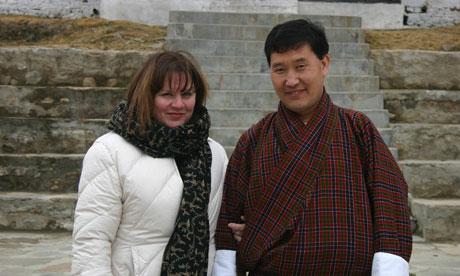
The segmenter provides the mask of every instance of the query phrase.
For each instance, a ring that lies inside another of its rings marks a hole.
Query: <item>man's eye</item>
[[[307,65],[301,64],[297,66],[297,70],[303,70],[306,66]]]
[[[273,71],[276,73],[283,73],[285,70],[282,68],[278,68]]]

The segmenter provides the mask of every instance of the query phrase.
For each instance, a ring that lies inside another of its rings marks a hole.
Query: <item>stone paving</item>
[[[47,276],[61,276],[70,275],[71,257],[71,234],[68,232],[50,233],[42,232],[0,232],[0,276],[28,276],[32,275]],[[460,243],[434,243],[424,242],[420,237],[414,237],[414,246],[410,266],[410,270],[411,276],[460,276]]]

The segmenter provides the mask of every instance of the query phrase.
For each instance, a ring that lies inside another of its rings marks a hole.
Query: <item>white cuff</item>
[[[236,274],[236,251],[232,250],[217,250],[215,256],[213,270],[213,275],[216,276],[235,276]]]
[[[383,252],[378,252],[374,254],[372,269],[372,276],[409,276],[409,263],[401,257],[397,255],[392,254]]]

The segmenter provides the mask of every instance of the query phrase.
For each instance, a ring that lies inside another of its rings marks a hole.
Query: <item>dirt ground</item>
[[[18,16],[0,15],[0,47],[17,46],[71,47],[73,48],[127,50],[155,50],[162,49],[167,32],[167,27],[151,26],[124,21],[110,21],[103,19],[90,18],[80,19],[50,19],[28,16]],[[427,29],[381,30],[366,30],[366,42],[370,44],[371,49],[411,49],[445,51],[460,51],[460,24],[452,27]]]

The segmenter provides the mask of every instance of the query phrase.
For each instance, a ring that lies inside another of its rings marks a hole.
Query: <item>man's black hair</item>
[[[287,51],[297,49],[307,44],[311,47],[316,56],[321,60],[328,53],[329,49],[328,41],[327,40],[324,29],[320,24],[314,23],[307,19],[297,19],[276,25],[270,32],[266,39],[264,51],[269,65],[270,65],[271,61],[270,57],[272,53],[283,53]]]

